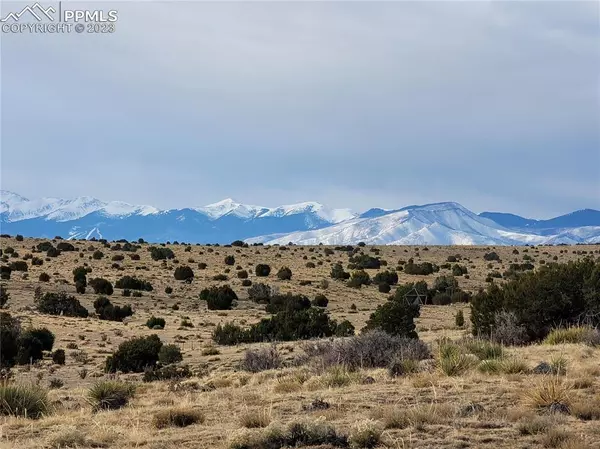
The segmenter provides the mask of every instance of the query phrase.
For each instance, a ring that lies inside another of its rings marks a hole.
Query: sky
[[[600,208],[600,5],[596,2],[521,1],[504,2],[277,2],[86,2],[81,8],[119,11],[114,34],[2,34],[0,43],[1,155],[0,187],[31,198],[87,196],[166,208],[199,206],[231,197],[242,203],[273,206],[311,200],[361,211],[372,207],[397,208],[412,204],[455,201],[476,212],[501,210],[535,218],[547,218],[583,208]],[[3,1],[2,15],[19,7]]]

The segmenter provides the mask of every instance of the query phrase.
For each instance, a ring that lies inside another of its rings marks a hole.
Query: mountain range
[[[149,242],[177,241],[195,243],[229,243],[235,240],[245,240],[250,243],[281,244],[355,244],[361,241],[369,244],[430,245],[506,245],[600,243],[600,210],[585,209],[548,220],[534,220],[507,213],[493,212],[474,213],[457,203],[449,202],[410,206],[391,210],[373,208],[359,214],[347,209],[333,209],[316,202],[307,202],[270,208],[243,204],[227,199],[207,206],[161,210],[151,206],[130,204],[118,201],[106,202],[90,197],[78,197],[73,199],[45,198],[31,200],[13,192],[2,190],[0,194],[0,223],[1,233],[50,238],[58,235],[71,239],[85,239],[96,238],[136,240],[140,237]]]

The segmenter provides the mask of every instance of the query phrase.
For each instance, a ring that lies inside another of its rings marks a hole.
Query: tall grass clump
[[[469,341],[466,344],[467,349],[481,360],[500,359],[504,357],[504,349],[501,344],[492,342],[487,340],[477,339]]]
[[[577,343],[586,344],[592,346],[600,345],[600,332],[598,329],[588,326],[573,326],[565,328],[554,328],[543,341],[544,344],[552,345],[565,344],[569,343],[574,344],[579,344]]]
[[[465,353],[461,347],[455,344],[445,341],[441,341],[439,348],[439,366],[442,372],[448,376],[458,376],[463,374],[472,368],[476,362],[473,356]]]
[[[545,377],[536,383],[532,388],[528,388],[524,393],[524,399],[526,404],[535,409],[548,409],[555,405],[562,405],[568,407],[571,405],[571,393],[572,387],[560,377],[556,376],[543,376]]]
[[[170,427],[186,427],[195,424],[202,424],[205,420],[205,416],[200,411],[189,408],[169,408],[167,409],[161,410],[156,413],[153,418],[153,423],[156,428],[160,429]]]
[[[5,383],[7,384],[0,384],[0,415],[21,417],[37,419],[50,413],[49,402],[47,396],[47,390],[35,385]]]
[[[125,406],[129,403],[129,400],[133,398],[135,394],[135,385],[126,383],[119,381],[109,380],[107,381],[99,381],[90,388],[88,395],[91,404],[94,411],[107,410],[113,410],[121,408]]]

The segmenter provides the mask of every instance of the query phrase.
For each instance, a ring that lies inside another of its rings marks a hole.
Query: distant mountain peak
[[[134,205],[120,201],[105,202],[91,196],[82,196],[70,199],[52,198],[28,199],[14,192],[3,189],[0,193],[0,220],[3,232],[35,237],[51,237],[61,235],[70,238],[136,239],[141,238],[153,242],[173,240],[202,243],[228,243],[234,240],[269,243],[326,244],[354,244],[361,241],[371,244],[490,245],[600,243],[600,210],[584,209],[548,220],[529,220],[510,213],[487,212],[477,215],[460,204],[452,201],[408,206],[398,209],[372,208],[359,215],[348,209],[331,208],[318,202],[308,201],[269,207],[242,204],[231,197],[199,208],[160,210],[151,206]]]

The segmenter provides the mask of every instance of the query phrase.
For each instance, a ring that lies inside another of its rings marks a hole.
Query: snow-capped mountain
[[[69,238],[79,238],[136,239],[141,237],[148,241],[182,241],[212,243],[229,243],[234,240],[274,233],[287,233],[299,230],[318,229],[357,216],[347,209],[331,209],[315,201],[281,206],[273,208],[241,204],[230,198],[205,206],[192,208],[160,210],[151,206],[138,206],[116,201],[105,202],[89,197],[80,197],[72,199],[46,198],[30,200],[13,192],[2,190],[0,194],[0,224],[3,233],[48,237],[59,235]]]
[[[354,244],[362,241],[369,244],[460,245],[504,245],[600,243],[600,211],[587,209],[548,220],[527,219],[516,215],[493,212],[485,212],[477,215],[454,201],[393,209],[372,208],[359,215],[348,209],[333,209],[316,202],[308,202],[279,206],[274,208],[242,204],[230,198],[207,206],[191,208],[160,210],[151,206],[139,206],[117,201],[105,202],[89,197],[80,197],[72,199],[46,198],[30,200],[10,191],[0,191],[0,227],[2,233],[51,238],[58,235],[68,238],[105,238],[110,240],[143,238],[151,242],[178,241],[205,243],[227,243],[241,239],[250,243],[259,242],[271,244]]]
[[[372,216],[364,215],[323,229],[297,232],[285,235],[266,236],[251,239],[247,242],[258,242],[274,244],[286,244],[290,242],[297,244],[312,245],[320,243],[333,245],[350,244],[362,241],[368,244],[387,244],[410,245],[428,244],[433,245],[507,245],[543,243],[546,237],[512,231],[501,226],[489,219],[478,216],[457,203],[447,202],[416,206],[411,206],[395,211],[380,211]]]
[[[95,198],[83,196],[73,199],[45,198],[30,200],[13,192],[2,190],[0,194],[0,211],[3,221],[12,222],[34,218],[44,217],[48,220],[60,221],[69,221],[81,218],[93,212],[98,212],[110,216],[121,217],[134,214],[143,215],[158,213],[158,209],[150,206],[135,206],[119,201],[103,202]]]

